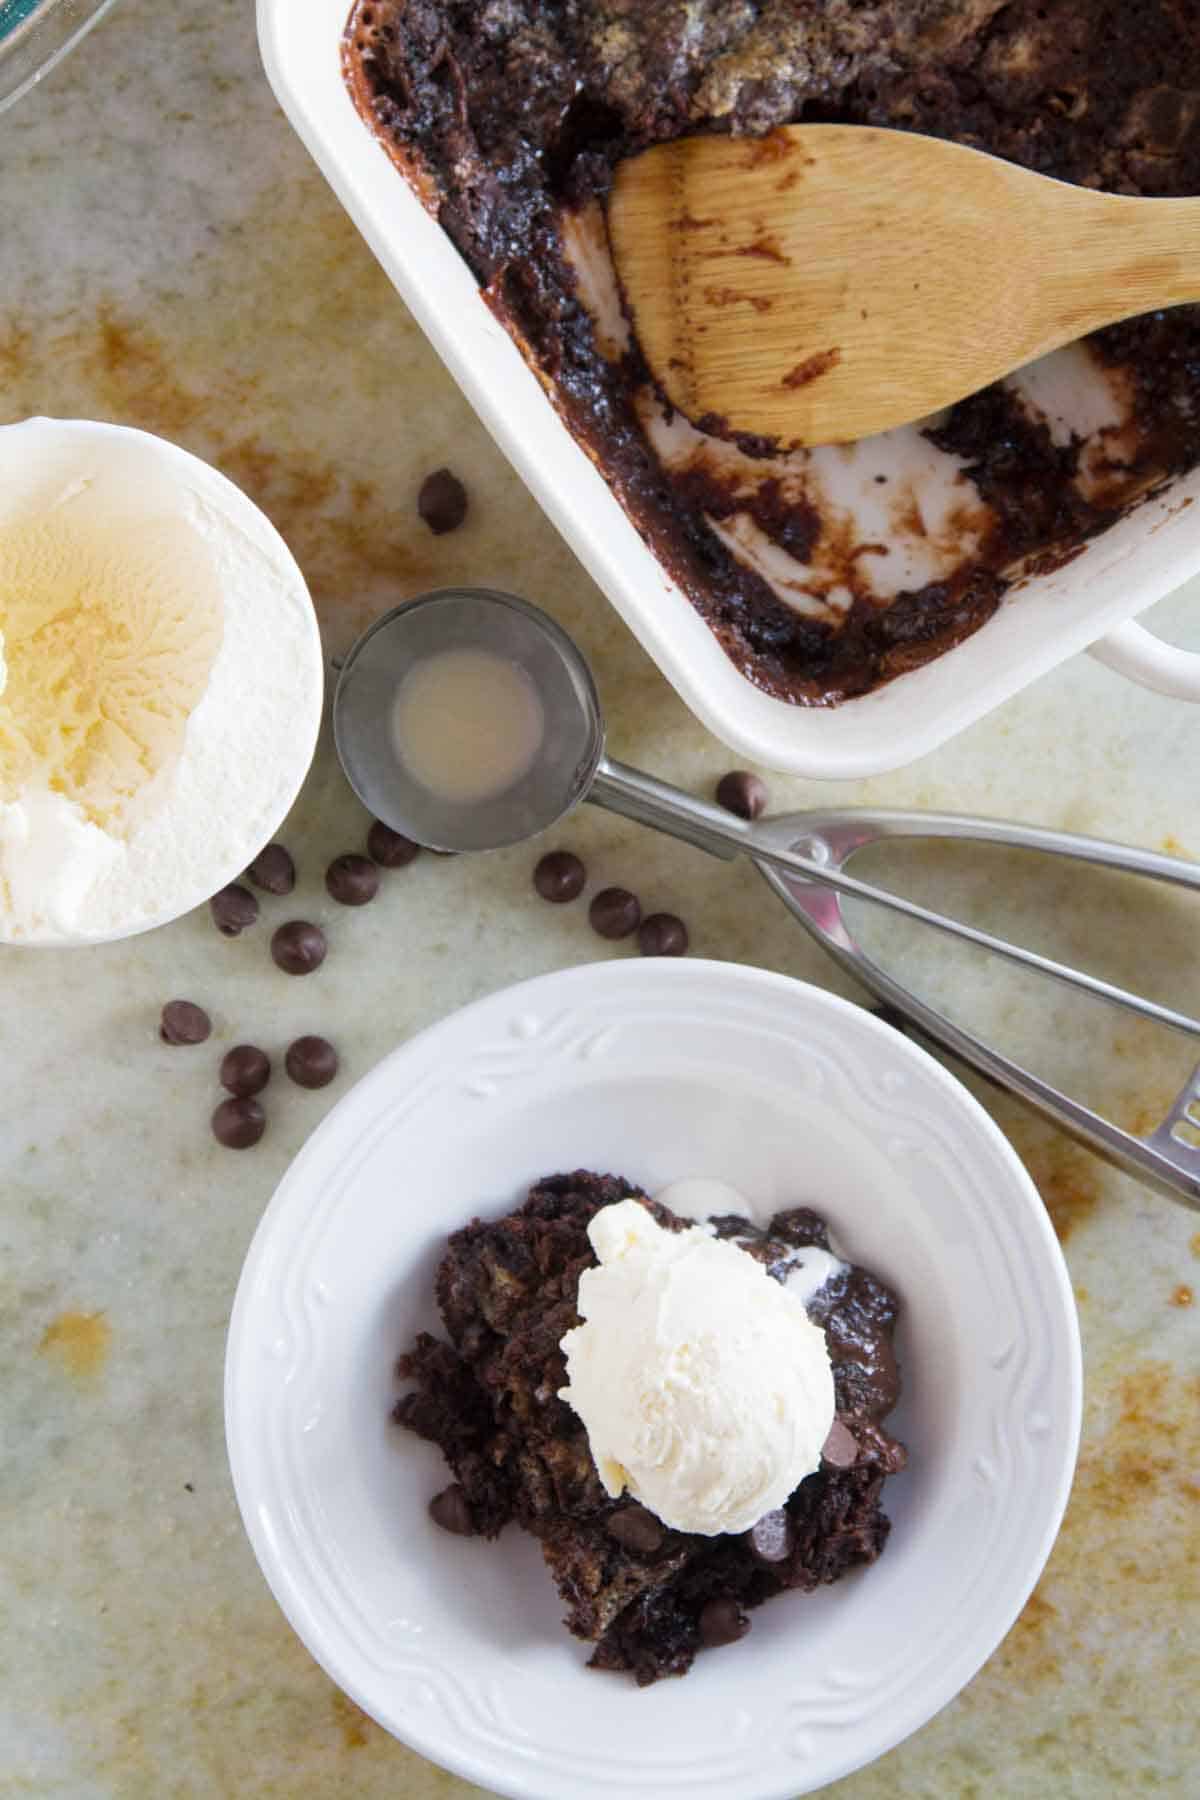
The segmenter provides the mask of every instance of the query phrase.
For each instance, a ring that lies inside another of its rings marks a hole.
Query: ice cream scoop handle
[[[842,895],[873,903],[1130,1011],[1148,1020],[1199,1037],[1200,1020],[934,911],[773,841],[773,829],[764,829],[630,767],[606,758],[600,764],[588,799],[613,811],[729,860],[741,852],[778,871],[826,886]],[[1138,864],[1147,874],[1189,885],[1197,872],[1176,860],[1142,855]],[[1113,865],[1129,867],[1138,853],[1111,846]],[[957,835],[984,835],[970,832],[971,821],[957,820]],[[1045,840],[1036,847],[1052,847],[1050,840],[1063,834],[1028,834]],[[1090,860],[1103,860],[1094,852]]]
[[[688,843],[715,856],[730,860],[751,848],[748,824],[718,807],[607,756],[600,763],[587,798],[610,811]]]

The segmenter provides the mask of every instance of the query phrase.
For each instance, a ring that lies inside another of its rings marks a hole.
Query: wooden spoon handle
[[[1038,266],[1033,272],[1045,296],[1040,309],[1051,328],[1076,336],[1139,313],[1200,299],[1200,200],[1191,198],[1148,200],[1067,187],[1056,192],[1045,223],[1047,235],[1038,246]]]

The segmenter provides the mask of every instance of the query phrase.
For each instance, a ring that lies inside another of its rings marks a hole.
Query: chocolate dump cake
[[[822,1331],[832,1376],[831,1415],[818,1465],[782,1502],[737,1534],[676,1530],[627,1494],[614,1496],[600,1476],[585,1425],[561,1394],[569,1372],[561,1340],[580,1325],[580,1279],[597,1266],[588,1232],[599,1212],[634,1197],[664,1231],[682,1234],[690,1224],[619,1179],[579,1171],[542,1180],[517,1212],[493,1222],[474,1221],[451,1236],[435,1284],[449,1343],[423,1333],[399,1361],[398,1374],[417,1385],[396,1403],[395,1419],[442,1449],[456,1482],[430,1503],[434,1519],[449,1530],[495,1537],[512,1519],[536,1537],[567,1609],[566,1622],[573,1634],[594,1644],[591,1667],[631,1672],[640,1684],[687,1671],[699,1649],[731,1642],[745,1634],[750,1609],[791,1588],[805,1593],[879,1557],[889,1531],[880,1496],[886,1476],[904,1467],[905,1451],[883,1424],[898,1398],[899,1382],[892,1341],[898,1302],[868,1271],[833,1258],[824,1221],[805,1209],[780,1212],[763,1231],[737,1215],[710,1220],[709,1231],[755,1259],[781,1284],[807,1274],[799,1305]]]
[[[1165,478],[1200,462],[1200,312],[1184,307],[1112,328],[1035,370],[958,405],[926,432],[889,433],[846,451],[781,454],[764,439],[728,443],[671,412],[629,332],[607,251],[603,206],[616,163],[654,143],[705,130],[760,135],[787,121],[835,121],[905,128],[955,139],[1082,185],[1151,196],[1200,193],[1200,20],[1194,0],[1040,0],[533,0],[358,0],[347,28],[344,69],[358,107],[448,231],[573,431],[600,467],[639,529],[748,679],[793,703],[834,704],[930,659],[981,626],[1021,574],[1054,566]]]

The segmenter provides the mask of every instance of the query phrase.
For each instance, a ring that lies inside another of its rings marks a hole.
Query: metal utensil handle
[[[753,824],[617,761],[602,760],[588,798],[601,806],[727,859],[743,851],[762,864],[885,908],[1169,1028],[1200,1037],[1199,1020],[915,903],[843,872],[840,862],[867,842],[898,836],[961,837],[1066,855],[1116,869],[1133,869],[1157,879],[1200,888],[1200,871],[1173,859],[1085,838],[954,815],[846,811],[830,816],[800,813]],[[779,830],[787,824],[809,853],[792,846]]]
[[[1016,1063],[896,982],[860,947],[847,926],[838,898],[826,885],[789,883],[771,861],[755,856],[756,864],[772,889],[838,964],[882,999],[900,1008],[925,1034],[1019,1097],[1101,1157],[1187,1206],[1200,1211],[1200,1064],[1193,1072],[1158,1129],[1147,1139],[1138,1139]],[[821,843],[838,862],[869,843],[897,837],[958,837],[1044,851],[1097,865],[1138,873],[1193,889],[1200,888],[1200,870],[1154,853],[1128,849],[1098,840],[947,815],[912,814],[862,811],[819,815],[802,813],[770,821],[770,830],[785,836],[799,832],[801,842]]]
[[[623,817],[662,832],[728,861],[749,848],[749,825],[720,808],[656,778],[605,756],[598,767],[586,799]]]

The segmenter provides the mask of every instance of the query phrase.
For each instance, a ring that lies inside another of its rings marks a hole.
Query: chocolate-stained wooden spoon
[[[762,140],[705,135],[657,146],[619,167],[608,213],[616,265],[649,366],[673,402],[691,419],[716,418],[728,431],[761,434],[794,444],[846,442],[923,417],[1083,334],[1141,312],[1200,298],[1200,200],[1129,198],[1076,188],[960,145],[893,130],[834,125],[781,127]]]

